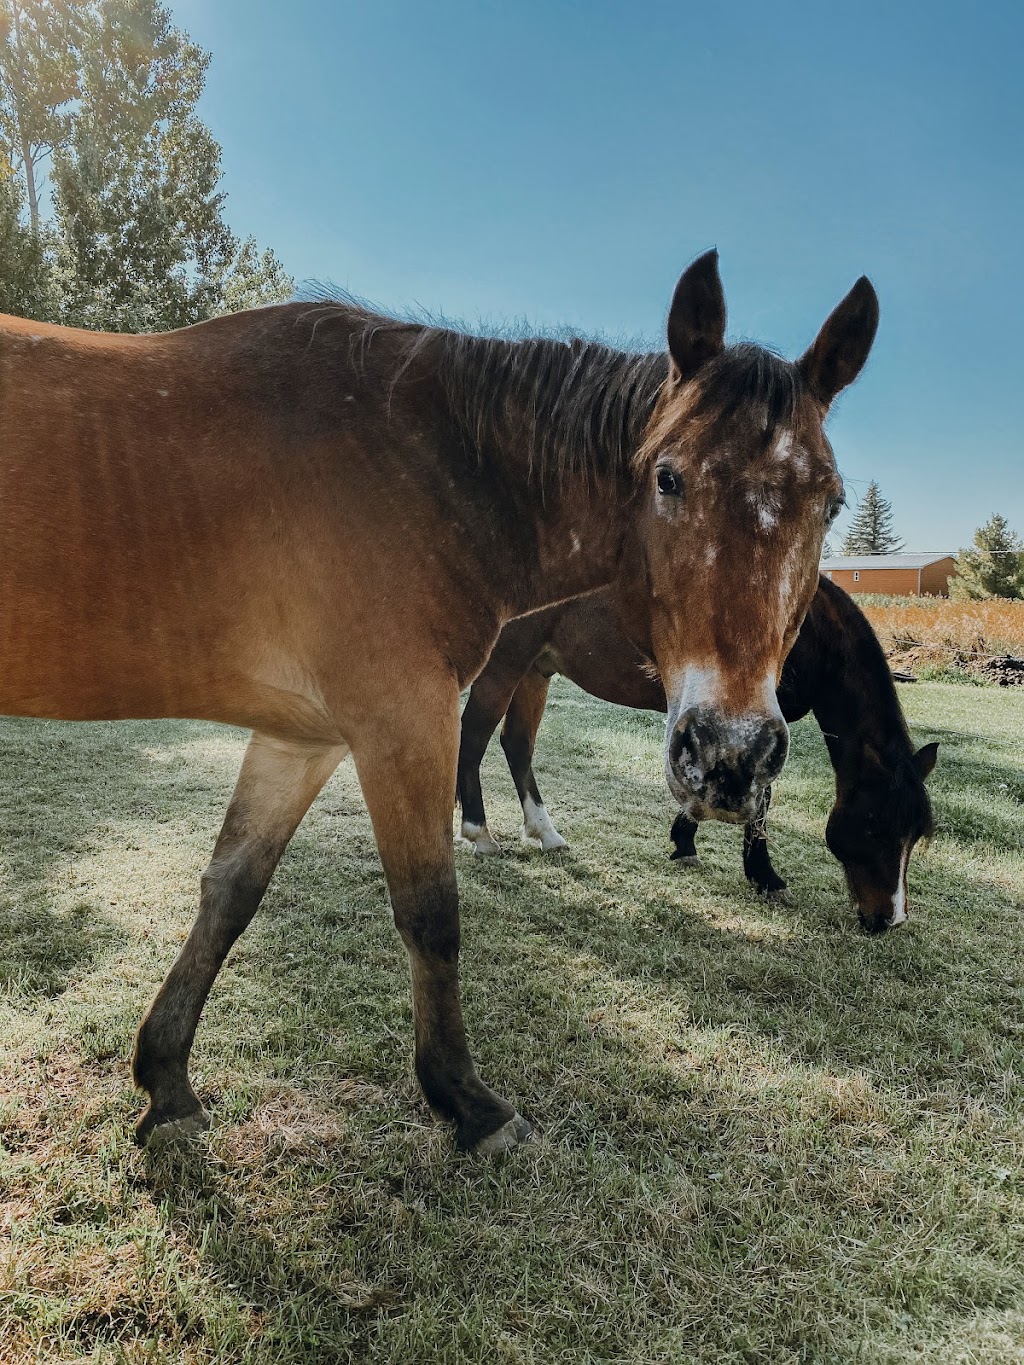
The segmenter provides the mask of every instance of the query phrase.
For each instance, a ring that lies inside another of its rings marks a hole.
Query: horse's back
[[[309,329],[297,327],[301,310],[287,306],[221,318],[173,333],[133,336],[93,333],[2,317],[0,329],[0,713],[78,718],[162,715],[200,716],[247,724],[275,723],[265,709],[283,706],[282,726],[315,727],[321,708],[306,665],[328,609],[344,634],[347,599],[356,604],[368,547],[358,512],[365,503],[366,429],[374,424],[376,395],[364,384],[356,404],[359,374],[336,373],[339,345],[309,359]],[[356,432],[350,410],[358,406],[362,434]],[[324,366],[335,369],[333,384],[325,384]]]

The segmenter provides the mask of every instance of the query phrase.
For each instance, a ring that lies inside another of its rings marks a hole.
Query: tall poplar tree
[[[52,294],[52,281],[41,243],[23,220],[20,187],[9,167],[0,163],[0,311],[45,320],[54,316],[55,304]]]
[[[6,145],[6,160],[24,192],[31,234],[38,239],[42,228],[42,200],[47,160],[68,135],[72,117],[72,102],[78,98],[82,41],[94,18],[93,0],[0,0],[0,136]]]
[[[224,220],[219,146],[196,112],[211,57],[173,24],[169,10],[157,0],[0,0],[0,137],[27,210],[28,227],[52,277],[49,294],[57,320],[84,327],[134,331],[175,328],[222,312],[287,298],[293,284],[272,252],[260,252],[252,238],[240,243]]]

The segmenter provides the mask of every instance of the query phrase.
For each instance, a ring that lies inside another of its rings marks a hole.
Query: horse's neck
[[[516,608],[525,611],[592,592],[611,583],[620,570],[635,496],[631,485],[623,479],[599,478],[577,486],[574,479],[563,486],[556,500],[538,501],[534,492],[521,504],[520,516],[525,525],[518,541],[524,558]]]
[[[812,710],[824,736],[839,783],[846,781],[857,771],[866,752],[870,749],[884,760],[911,752],[912,747],[888,664],[881,648],[866,622],[851,622],[850,627],[825,649],[819,647],[818,672]]]
[[[598,589],[616,577],[635,506],[636,482],[629,465],[640,443],[667,367],[662,356],[631,356],[594,343],[512,342],[450,336],[443,340],[439,373],[450,413],[462,440],[503,488],[497,513],[505,539],[514,549],[515,571],[509,574],[509,608],[517,614]]]

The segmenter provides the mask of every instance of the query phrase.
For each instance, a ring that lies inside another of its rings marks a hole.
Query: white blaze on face
[[[888,927],[896,927],[908,920],[906,882],[910,851],[909,842],[904,848],[901,857],[897,885],[893,898],[893,910],[888,922]]]
[[[543,803],[538,803],[528,794],[523,802],[524,823],[523,838],[524,842],[538,842],[545,853],[567,847],[567,843],[554,826]]]

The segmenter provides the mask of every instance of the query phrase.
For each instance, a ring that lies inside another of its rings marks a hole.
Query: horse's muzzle
[[[782,717],[758,713],[727,715],[707,706],[693,706],[682,713],[667,736],[666,775],[671,792],[691,819],[714,818],[734,822],[746,822],[754,817],[762,791],[778,777],[788,755],[789,731]]]

